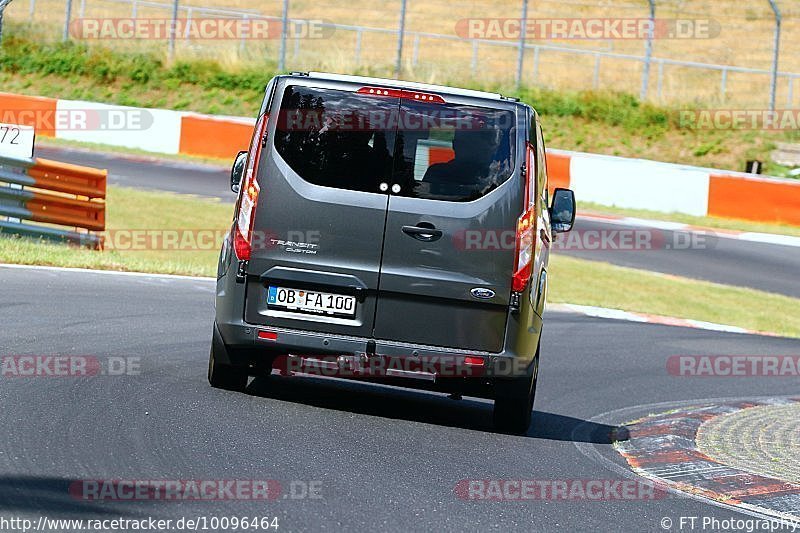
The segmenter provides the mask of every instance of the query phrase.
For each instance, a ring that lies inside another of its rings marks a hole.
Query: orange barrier
[[[91,198],[99,198],[104,199],[106,195],[106,185],[107,171],[42,159],[36,159],[33,166],[29,168],[28,175],[36,179],[36,188],[46,189]]]
[[[549,151],[546,155],[546,161],[548,173],[549,191],[552,196],[554,188],[570,188],[570,162],[571,158],[569,155],[550,153]]]
[[[0,122],[16,124],[34,127],[38,136],[55,137],[56,133],[56,110],[57,100],[50,98],[27,96],[0,92]]]
[[[794,182],[780,181],[762,178],[716,174],[710,174],[708,216],[714,216],[745,219],[762,222],[779,222],[800,225],[800,181]]]
[[[38,222],[57,224],[82,228],[94,231],[105,231],[105,202],[63,197],[36,191],[31,199],[26,202],[25,206],[31,213],[31,220]]]
[[[105,231],[105,206],[107,171],[43,159],[35,159],[27,174],[35,179],[33,187],[44,190],[34,192],[33,197],[27,201],[26,206],[31,212],[33,221],[66,225],[96,231]],[[54,191],[74,195],[78,198],[67,197],[47,192]]]
[[[181,127],[179,147],[179,153],[184,154],[223,158],[232,160],[240,150],[246,150],[250,143],[253,132],[253,125],[242,122],[196,115],[186,115],[181,117]]]

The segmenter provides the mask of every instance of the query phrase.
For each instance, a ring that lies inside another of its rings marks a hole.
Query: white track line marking
[[[546,310],[553,312],[561,312],[578,314],[591,317],[642,323],[647,323],[722,332],[766,336],[779,336],[778,334],[745,329],[740,327],[689,319],[620,310],[600,307],[563,303],[547,304]]]
[[[177,280],[206,282],[215,281],[215,278],[207,277],[151,273],[108,270],[91,269],[72,267],[62,267],[35,265],[13,264],[0,263],[0,268],[11,269],[43,270],[56,272],[85,273],[134,277],[138,277]]]

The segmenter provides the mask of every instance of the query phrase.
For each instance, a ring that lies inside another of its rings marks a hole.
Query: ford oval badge
[[[473,288],[470,292],[472,296],[478,299],[490,299],[494,297],[496,293],[492,290],[487,288],[476,287],[478,288]]]

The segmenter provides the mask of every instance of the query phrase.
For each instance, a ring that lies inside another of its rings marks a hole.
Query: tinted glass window
[[[451,201],[469,201],[483,196],[507,180],[513,172],[514,126],[515,114],[510,111],[463,105],[425,103],[337,90],[290,86],[284,91],[274,139],[276,150],[302,179],[318,185],[361,191],[390,193],[421,198]]]
[[[481,197],[498,187],[511,176],[514,166],[514,112],[465,105],[425,103],[403,100],[400,107],[397,145],[395,150],[393,185],[400,185],[399,195],[449,201],[470,201]]]
[[[345,91],[289,86],[284,92],[276,129],[274,143],[277,151],[295,172],[308,182],[323,186],[369,192],[384,192],[390,182],[399,100],[394,98],[377,97]]]

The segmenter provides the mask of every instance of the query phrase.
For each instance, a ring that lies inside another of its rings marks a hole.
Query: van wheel
[[[233,366],[219,364],[215,359],[215,351],[212,344],[209,357],[208,380],[212,387],[227,390],[238,392],[242,392],[246,389],[248,378],[247,372]]]
[[[530,426],[538,374],[539,353],[537,348],[537,353],[526,376],[502,382],[496,385],[496,394],[493,413],[493,425],[495,429],[501,432],[521,435],[526,433]]]

